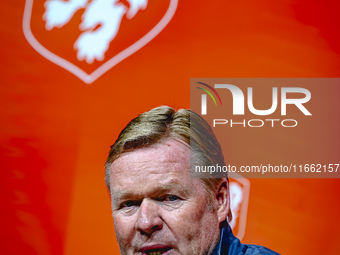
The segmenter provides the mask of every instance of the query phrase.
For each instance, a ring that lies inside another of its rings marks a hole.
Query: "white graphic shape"
[[[146,9],[148,2],[147,0],[126,0],[129,2],[130,6],[126,16],[128,19],[132,19],[137,13],[139,10],[143,10]]]
[[[45,12],[42,19],[46,21],[45,27],[48,31],[55,27],[60,28],[70,21],[76,11],[82,8],[86,8],[84,13],[82,16],[82,22],[79,27],[81,31],[87,31],[80,35],[74,44],[74,49],[77,50],[77,58],[81,61],[85,59],[88,64],[92,64],[94,60],[103,61],[104,59],[104,55],[108,49],[111,42],[116,36],[119,30],[123,16],[127,13],[127,18],[131,19],[136,15],[138,11],[147,7],[147,0],[129,0],[129,11],[127,7],[118,0],[95,0],[91,1],[87,0],[72,0],[68,1],[56,0],[47,0],[44,5],[45,7]]]
[[[69,22],[77,10],[84,8],[88,0],[71,0],[67,1],[57,0],[47,0],[44,5],[45,9],[45,13],[43,15],[43,20],[45,20],[45,26],[46,30],[50,31],[51,30],[55,27],[60,28]]]
[[[228,223],[233,230],[235,227],[238,221],[237,236],[241,241],[245,234],[247,217],[249,198],[250,188],[250,181],[242,176],[236,173],[230,173],[229,177],[230,205],[231,212],[233,217],[231,222]]]
[[[241,187],[238,183],[234,182],[231,182],[229,187],[230,193],[230,206],[233,218],[231,222],[229,222],[230,227],[233,228],[235,227],[236,223],[236,219],[238,218],[241,204],[243,199],[243,192]]]
[[[109,59],[98,68],[90,74],[88,74],[72,63],[55,54],[43,46],[34,36],[30,27],[33,4],[34,0],[26,0],[23,21],[23,31],[27,40],[34,49],[45,58],[67,70],[75,75],[89,85],[114,66],[143,47],[159,34],[171,20],[177,8],[178,0],[171,0],[168,8],[165,14],[162,18],[150,31],[137,41],[116,55]],[[54,27],[61,27],[69,22],[76,11],[85,6],[86,10],[84,14],[88,11],[88,6],[93,5],[97,2],[101,2],[103,0],[95,0],[91,1],[87,0],[71,0],[66,2],[59,0],[49,0],[45,2],[45,10],[44,17],[46,29],[51,29]],[[107,48],[107,44],[105,40],[108,36],[104,37],[96,34],[101,42],[94,40],[94,35],[90,35],[106,25],[101,24],[97,29],[90,24],[95,23],[96,18],[89,18],[89,22],[84,15],[80,28],[83,29],[93,29],[82,33],[77,40],[74,46],[78,51],[78,57],[85,60],[89,63],[95,59],[102,60]],[[128,19],[134,17],[138,11],[146,8],[147,4],[147,0],[128,0],[130,6],[127,11],[124,5],[125,10],[119,9],[114,9],[118,16],[113,19],[121,19],[118,14],[123,12],[122,17],[126,14]],[[119,27],[114,30],[112,25],[103,29],[106,31],[111,30],[112,41],[117,33]],[[60,10],[63,8],[68,8],[61,16],[63,17],[57,17],[56,10]],[[98,49],[94,49],[88,45],[95,45]],[[107,2],[116,3],[118,1],[107,0]],[[121,7],[119,2],[114,8]],[[108,13],[113,12],[112,8],[109,8]],[[121,21],[114,23],[120,25]],[[54,7],[54,5],[59,7]],[[82,37],[83,39],[79,41]]]
[[[86,60],[87,63],[92,64],[95,58],[100,61],[104,60],[104,54],[108,49],[111,42],[117,35],[123,16],[126,13],[127,9],[125,5],[117,3],[119,0],[95,0],[88,5],[82,17],[82,22],[79,27],[82,30],[88,30],[80,35],[74,45],[74,47],[78,52],[76,57],[80,60]],[[94,31],[93,29],[98,26],[100,27]]]

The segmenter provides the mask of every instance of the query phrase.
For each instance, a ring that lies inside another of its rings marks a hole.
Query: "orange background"
[[[189,108],[189,85],[191,77],[339,77],[340,72],[339,21],[338,15],[339,5],[337,1],[305,0],[243,0],[239,1],[181,1],[172,20],[158,36],[140,50],[111,69],[89,86],[64,69],[48,61],[33,49],[23,35],[22,22],[25,1],[2,1],[0,11],[1,50],[0,101],[1,131],[0,135],[1,175],[1,254],[119,254],[115,238],[109,200],[104,183],[104,163],[110,146],[115,140],[120,130],[139,113],[160,105],[168,105],[178,108]],[[337,254],[340,235],[338,230],[340,209],[338,196],[340,192],[340,179],[251,179],[250,197],[246,232],[243,242],[264,245],[283,254]],[[49,41],[52,45],[62,43],[64,39]]]

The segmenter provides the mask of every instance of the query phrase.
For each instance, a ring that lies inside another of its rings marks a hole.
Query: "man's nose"
[[[163,221],[161,217],[160,216],[160,209],[158,203],[157,205],[157,201],[153,201],[149,199],[143,199],[138,212],[138,218],[136,224],[136,229],[142,234],[150,236],[152,233],[163,228]]]

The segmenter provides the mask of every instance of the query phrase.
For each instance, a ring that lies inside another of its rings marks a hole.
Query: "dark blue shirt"
[[[236,238],[233,234],[229,225],[226,223],[227,226],[223,227],[221,231],[220,240],[212,254],[213,255],[279,255],[279,254],[269,249],[262,246],[256,245],[250,245],[242,244],[239,239]]]

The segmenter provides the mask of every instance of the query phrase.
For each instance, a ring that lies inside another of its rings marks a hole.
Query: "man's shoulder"
[[[233,242],[230,244],[227,255],[281,255],[265,247],[258,245],[243,244],[239,242],[239,241],[236,237]]]
[[[215,249],[213,253],[213,255],[281,255],[265,247],[258,245],[246,244],[242,244],[239,239],[234,236],[231,230],[230,226],[226,225],[226,226],[222,228],[220,238],[220,240]]]
[[[248,255],[279,255],[279,253],[277,253],[265,247],[257,245],[250,245],[246,244],[245,247],[247,247],[245,251],[246,252],[241,254]]]

